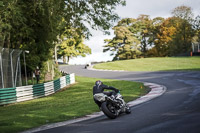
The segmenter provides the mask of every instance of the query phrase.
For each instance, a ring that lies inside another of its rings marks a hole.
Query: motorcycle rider
[[[109,96],[113,95],[117,95],[115,94],[119,93],[119,90],[111,86],[104,85],[100,80],[97,80],[95,83],[94,87],[93,88],[93,95],[94,95],[98,93],[104,93],[104,94]],[[101,102],[100,102],[95,99],[94,98],[95,103],[99,106],[100,109],[101,106]],[[107,89],[112,90],[114,91],[104,92],[104,89]]]

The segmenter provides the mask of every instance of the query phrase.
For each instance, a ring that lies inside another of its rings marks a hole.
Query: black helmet
[[[95,83],[95,85],[100,86],[98,85],[104,84],[99,80],[98,79]]]

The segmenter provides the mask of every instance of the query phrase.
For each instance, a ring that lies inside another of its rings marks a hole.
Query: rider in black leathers
[[[115,95],[117,95],[115,94],[119,92],[119,90],[111,86],[104,85],[100,80],[97,80],[95,83],[94,87],[93,88],[93,95],[97,94],[98,93],[103,93],[109,96],[113,95],[111,94]],[[98,101],[94,99],[95,103],[100,107],[101,107],[101,102]],[[107,89],[112,90],[114,91],[104,92],[104,89]]]

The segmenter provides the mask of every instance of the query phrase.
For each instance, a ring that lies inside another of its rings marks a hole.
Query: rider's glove
[[[117,88],[116,91],[116,93],[119,93],[120,92]]]

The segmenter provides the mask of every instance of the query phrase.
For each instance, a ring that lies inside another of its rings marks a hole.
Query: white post
[[[25,54],[25,50],[23,53],[24,57],[24,62],[25,72],[25,76],[26,86],[27,84],[27,76],[26,67]]]
[[[19,65],[19,86],[23,86],[22,85],[21,73],[21,69],[20,56],[21,52],[20,51],[19,58],[19,63],[18,61]],[[18,71],[17,69],[16,71]]]
[[[2,61],[3,63],[2,56],[2,55],[4,48],[3,48],[0,54],[0,61],[1,65],[0,63],[1,67],[1,72],[2,84],[2,88],[4,88],[4,81],[3,78],[4,80],[3,69],[3,65]]]
[[[12,80],[12,85],[14,88],[14,79],[13,66],[13,60],[12,55],[14,51],[13,49],[12,52],[10,54],[11,64],[11,68]]]
[[[19,58],[21,57],[18,57],[16,70],[15,81],[15,88],[16,86],[17,78],[17,74],[18,70],[17,72],[19,65]]]

